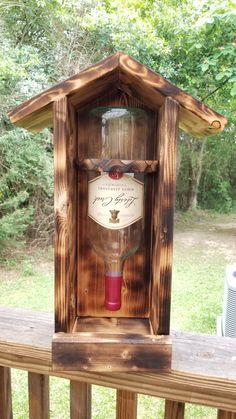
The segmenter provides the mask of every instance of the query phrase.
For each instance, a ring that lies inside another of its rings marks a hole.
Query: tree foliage
[[[235,208],[236,195],[235,190],[236,182],[235,135],[236,75],[235,71],[236,51],[235,45],[236,9],[234,2],[227,0],[126,0],[82,0],[1,0],[0,5],[0,98],[2,104],[0,117],[0,241],[29,232],[48,230],[52,211],[52,156],[51,133],[47,130],[35,136],[13,127],[6,117],[7,110],[51,85],[118,50],[123,50],[209,105],[229,117],[229,124],[225,132],[204,141],[181,134],[180,143],[180,165],[177,189],[177,206],[181,209],[188,209],[196,206],[221,211],[228,211]]]
[[[21,129],[13,129],[5,132],[0,139],[0,164],[1,168],[0,187],[0,243],[4,244],[8,239],[21,236],[27,231],[34,235],[34,231],[40,224],[44,231],[52,230],[52,207],[51,202],[53,194],[53,184],[52,171],[53,161],[51,143],[51,136],[49,132],[45,131],[43,135],[32,135]]]

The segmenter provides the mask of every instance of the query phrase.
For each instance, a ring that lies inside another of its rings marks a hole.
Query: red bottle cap
[[[123,175],[123,173],[121,172],[116,171],[118,172],[109,172],[109,177],[115,180],[119,180]]]
[[[105,302],[104,304],[106,309],[110,311],[116,311],[120,309],[121,305],[121,290],[123,278],[123,276],[116,273],[108,273],[110,274],[105,274]]]

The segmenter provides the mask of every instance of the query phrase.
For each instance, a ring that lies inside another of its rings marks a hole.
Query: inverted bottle
[[[88,223],[90,242],[96,253],[104,259],[105,294],[105,308],[110,311],[120,310],[121,305],[121,292],[123,280],[123,272],[125,260],[136,253],[141,243],[143,231],[143,216],[144,186],[142,173],[137,175],[121,173],[114,167],[109,173],[93,174],[89,180],[88,195]],[[91,113],[91,136],[90,141],[97,141],[102,145],[98,158],[131,160],[140,158],[145,147],[145,138],[147,117],[145,111],[139,109],[119,108],[95,108]],[[133,136],[141,138],[140,147],[134,147]]]

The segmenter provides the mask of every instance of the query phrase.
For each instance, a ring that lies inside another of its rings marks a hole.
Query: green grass
[[[223,293],[225,264],[224,258],[204,258],[204,255],[199,255],[199,249],[194,248],[188,255],[181,249],[176,249],[175,252],[172,290],[172,307],[171,328],[177,330],[190,331],[215,334],[216,330],[216,316],[221,314]]]
[[[33,251],[24,253],[24,249],[13,258],[5,260],[2,264],[2,277],[0,281],[0,304],[3,305],[40,310],[53,311],[54,291],[53,256],[53,252],[51,248],[46,251]]]
[[[235,248],[235,228],[231,226],[235,221],[232,216],[222,216],[198,213],[188,215],[178,214],[177,219],[174,250],[171,323],[171,328],[177,330],[216,334],[216,318],[222,311],[225,264],[235,262],[233,255]],[[51,311],[53,310],[54,289],[53,278],[53,253],[51,248],[44,251],[24,249],[18,249],[14,255],[4,260],[0,266],[0,304],[4,305]],[[69,381],[52,377],[50,377],[50,419],[69,419]],[[93,386],[93,419],[115,419],[115,390],[101,387]],[[16,419],[26,419],[28,410],[27,379],[27,372],[13,370],[13,406]],[[163,417],[164,401],[150,396],[139,395],[138,404],[138,419],[157,419]],[[205,407],[187,404],[185,419],[216,419],[216,410]]]
[[[228,216],[219,218],[219,214],[217,219],[199,219],[192,220],[190,226],[187,221],[184,225],[177,222],[174,246],[173,277],[172,282],[172,299],[171,322],[171,328],[177,330],[214,334],[216,333],[216,318],[222,311],[225,270],[226,265],[235,261],[234,256],[236,248],[235,238],[236,232],[236,227],[231,227],[232,222],[236,224],[234,218]]]

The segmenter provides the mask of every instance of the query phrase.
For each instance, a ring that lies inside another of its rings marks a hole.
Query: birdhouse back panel
[[[88,223],[88,181],[98,175],[98,171],[86,171],[80,170],[78,185],[78,205],[77,244],[78,248],[77,271],[78,279],[77,302],[77,311],[79,316],[92,316],[107,317],[112,314],[104,308],[104,296],[105,290],[104,279],[104,262],[101,256],[96,253],[91,244]],[[149,317],[150,280],[151,222],[153,183],[153,174],[140,173],[139,177],[145,185],[144,221],[145,220],[142,238],[138,251],[127,259],[124,265],[124,276],[122,290],[122,304],[120,310],[113,312],[111,317]],[[101,159],[102,153],[102,140],[101,136],[94,137],[90,127],[89,114],[90,110],[97,107],[127,107],[144,109],[149,114],[149,122],[145,157],[139,154],[139,145],[136,141],[138,132],[132,134],[130,149],[123,155],[118,156],[128,160],[145,159],[149,160],[153,159],[155,136],[156,115],[142,104],[139,100],[120,91],[116,91],[99,99],[83,108],[78,110],[78,162],[84,159]]]

